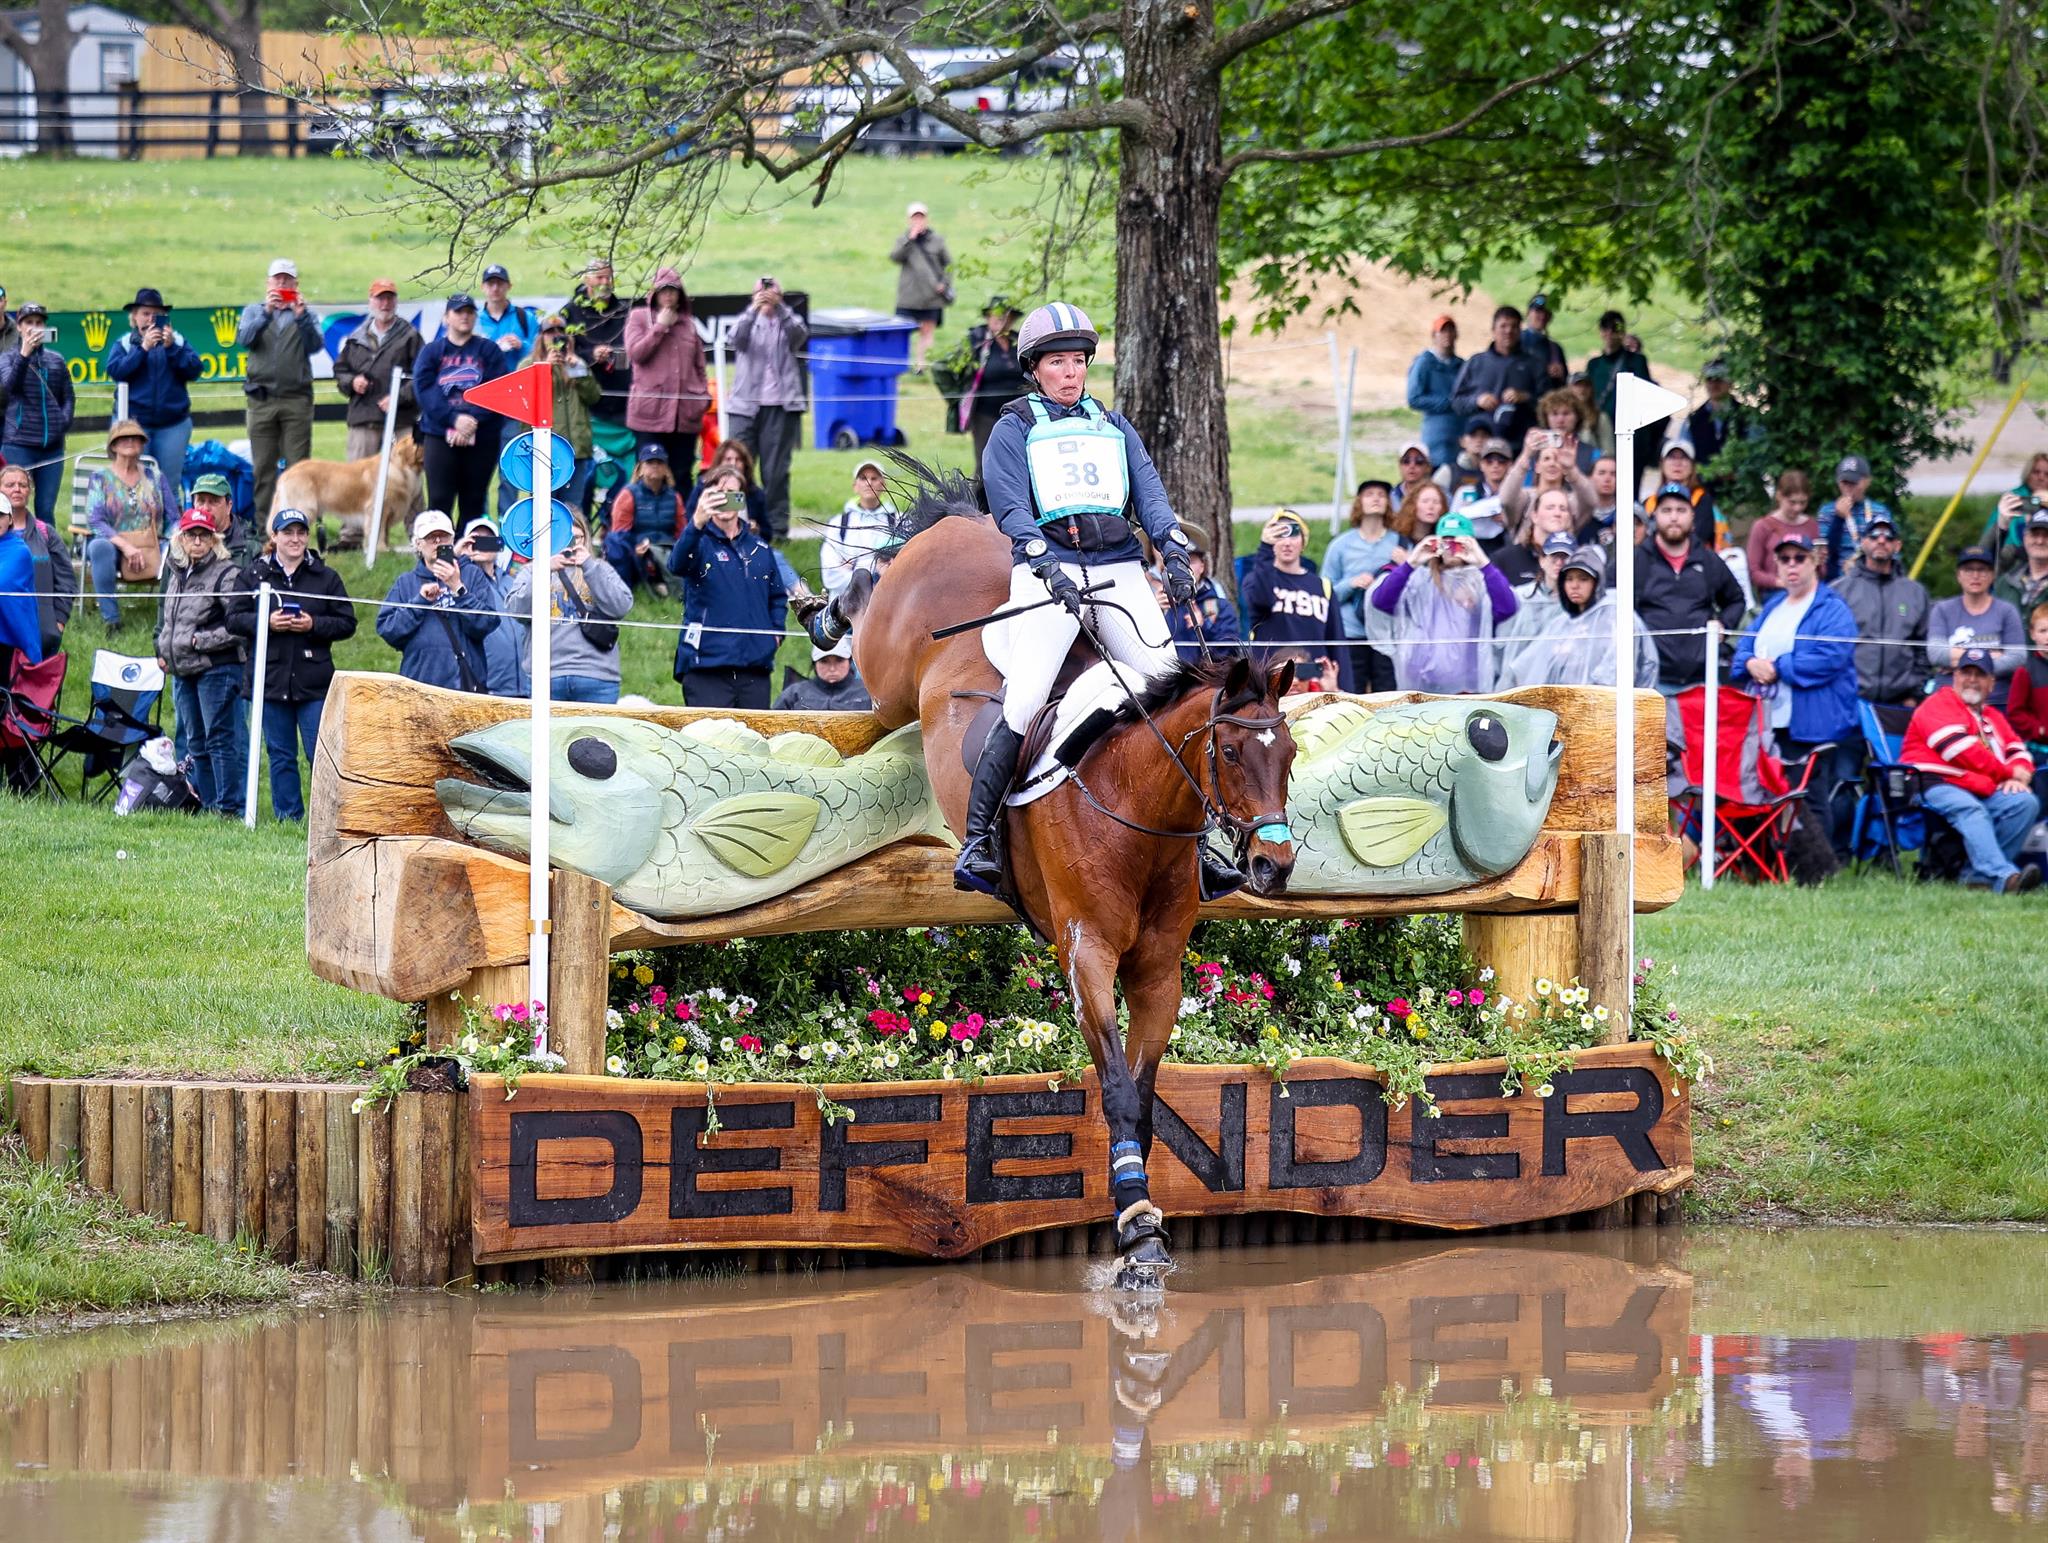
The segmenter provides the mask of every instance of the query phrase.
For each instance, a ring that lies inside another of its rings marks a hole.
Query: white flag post
[[[1722,625],[1717,617],[1709,620],[1706,629],[1705,711],[1701,817],[1701,851],[1699,861],[1699,877],[1703,889],[1712,889],[1715,879],[1716,814],[1718,792],[1719,716],[1718,664],[1723,633]]]
[[[401,382],[404,372],[402,366],[394,366],[390,378],[376,485],[373,498],[373,508],[365,535],[366,569],[373,568],[379,554],[388,473],[393,442]]]
[[[531,700],[529,875],[530,943],[529,998],[542,1005],[549,1001],[550,884],[549,815],[551,696],[553,483],[551,474],[552,430],[552,383],[538,399],[539,413],[530,436],[532,447],[531,499],[533,534],[529,592],[530,614]],[[535,1049],[548,1049],[545,1020]]]
[[[720,317],[712,320],[715,392],[717,397],[717,426],[721,444],[729,437],[728,421],[726,354],[726,318]]]
[[[262,719],[265,698],[272,587],[267,581],[259,584],[256,612],[255,652],[250,704],[249,751],[246,765],[244,823],[253,830],[257,824],[258,766],[264,743]]]
[[[1617,832],[1627,839],[1634,836],[1635,734],[1635,571],[1634,518],[1640,504],[1635,437],[1640,429],[1660,424],[1687,405],[1684,397],[1632,373],[1617,377],[1615,421],[1618,478],[1614,544],[1615,578],[1614,656],[1616,681],[1615,770]],[[1632,840],[1624,845],[1630,854],[1625,907],[1629,935],[1627,955],[1631,980],[1637,958],[1634,941],[1635,878]],[[1633,1010],[1633,990],[1628,1005]]]

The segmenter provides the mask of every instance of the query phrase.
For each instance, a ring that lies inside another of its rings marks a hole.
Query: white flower
[[[707,1077],[710,1069],[708,1060],[700,1055],[693,1060],[691,1067],[693,1074],[700,1079]]]
[[[1431,1119],[1437,1119],[1442,1117],[1441,1109],[1437,1106],[1433,1104],[1426,1111],[1427,1117]]]
[[[1535,989],[1538,996],[1545,997],[1550,996],[1555,988],[1553,982],[1547,977],[1541,977],[1535,983]]]
[[[1181,1000],[1177,1016],[1185,1018],[1199,1013],[1203,1010],[1204,1004],[1197,998],[1192,996],[1184,996]]]
[[[566,1067],[566,1058],[559,1054],[551,1051],[535,1051],[527,1057],[529,1062],[545,1070],[559,1070]]]
[[[1611,1018],[1610,1009],[1604,1004],[1593,1006],[1592,1015],[1596,1020],[1605,1023]]]
[[[623,1027],[624,1021],[623,1014],[617,1009],[607,1007],[605,1015],[605,1021],[608,1030],[616,1031]]]
[[[975,1058],[975,1063],[981,1071],[986,1072],[992,1069],[994,1062],[993,1056],[988,1053],[980,1053]]]
[[[726,992],[723,988],[715,987],[706,988],[702,995],[716,1001],[724,1001],[728,998]]]
[[[1290,976],[1300,976],[1302,965],[1298,959],[1291,957],[1286,957],[1283,961],[1285,968]]]
[[[779,1042],[774,1046],[772,1054],[779,1059],[787,1059],[790,1053],[789,1046],[785,1043]]]
[[[1168,1039],[1170,1043],[1177,1042],[1181,1036],[1181,1030],[1177,1023],[1169,1031]]]
[[[882,1063],[885,1068],[894,1069],[900,1064],[900,1056],[893,1048],[884,1052],[882,1056]]]
[[[1579,1025],[1581,1029],[1590,1031],[1597,1026],[1597,1019],[1590,1013],[1581,1013]]]
[[[798,1058],[801,1062],[808,1063],[814,1058],[814,1048],[807,1043],[798,1047],[797,1054]]]
[[[719,1045],[720,1053],[731,1054],[735,1048],[735,1041],[731,1036],[720,1038]]]
[[[360,1115],[368,1105],[367,1096],[359,1096],[351,1103],[351,1113]]]
[[[1552,1083],[1546,1082],[1539,1085],[1535,1090],[1536,1096],[1543,1099],[1551,1098],[1555,1092]]]
[[[1482,983],[1489,982],[1495,979],[1495,970],[1490,966],[1485,966],[1480,970],[1478,978]]]
[[[625,1062],[621,1056],[614,1055],[607,1058],[605,1065],[607,1074],[613,1076],[624,1076],[627,1070]]]
[[[837,1043],[831,1040],[827,1040],[822,1043],[821,1048],[827,1060],[835,1060],[845,1053]]]
[[[465,1054],[471,1056],[477,1055],[481,1049],[481,1045],[473,1031],[464,1034],[457,1047]]]

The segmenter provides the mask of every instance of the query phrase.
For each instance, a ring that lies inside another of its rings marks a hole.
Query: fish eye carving
[[[1481,713],[1469,720],[1466,731],[1468,739],[1476,753],[1483,759],[1490,762],[1500,761],[1507,752],[1509,744],[1507,730],[1497,717]]]
[[[617,755],[613,747],[604,740],[587,736],[575,740],[568,746],[567,759],[570,767],[581,775],[592,780],[607,780],[617,771]]]

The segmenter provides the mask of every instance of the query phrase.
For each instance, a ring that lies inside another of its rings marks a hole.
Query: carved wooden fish
[[[1374,711],[1340,698],[1311,708],[1290,722],[1299,749],[1289,777],[1289,819],[1295,834],[1296,864],[1288,885],[1289,894],[1418,894],[1448,891],[1506,872],[1526,855],[1543,825],[1555,789],[1560,752],[1554,712],[1510,703],[1451,699],[1398,705]]]
[[[703,719],[678,728],[610,716],[578,716],[553,723],[550,778],[551,860],[607,882],[622,905],[664,920],[706,916],[767,900],[904,837],[926,833],[953,841],[930,793],[917,725],[905,726],[851,759],[817,736],[795,733],[767,737],[731,719]],[[450,777],[436,782],[436,795],[459,834],[514,858],[527,855],[530,725],[522,718],[460,736],[449,748],[481,781]]]

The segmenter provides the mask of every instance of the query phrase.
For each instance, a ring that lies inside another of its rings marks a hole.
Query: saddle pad
[[[1053,729],[1045,750],[1035,759],[1017,790],[1006,801],[1011,808],[1027,804],[1052,791],[1068,778],[1069,769],[1059,756],[1069,737],[1097,711],[1112,712],[1128,699],[1110,663],[1098,662],[1081,673],[1056,707]],[[1138,684],[1136,672],[1123,665],[1123,672]]]

